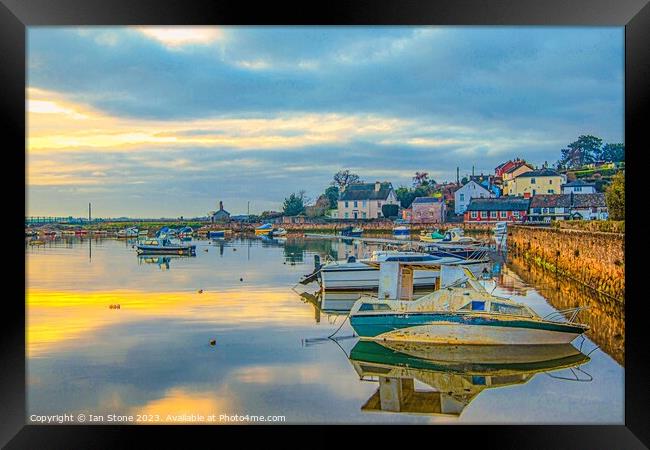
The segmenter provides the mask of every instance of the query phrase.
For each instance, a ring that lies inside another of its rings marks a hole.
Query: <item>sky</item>
[[[254,213],[281,209],[285,196],[303,189],[314,200],[329,186],[336,171],[350,169],[367,182],[386,181],[410,187],[415,171],[427,171],[435,181],[456,181],[456,166],[462,176],[472,173],[492,173],[497,164],[519,156],[535,165],[552,164],[560,157],[560,149],[583,134],[592,134],[612,143],[624,142],[624,28],[618,27],[197,27],[28,27],[26,182],[27,215],[84,216],[91,201],[94,217],[199,217],[217,208],[220,199],[231,214]]]

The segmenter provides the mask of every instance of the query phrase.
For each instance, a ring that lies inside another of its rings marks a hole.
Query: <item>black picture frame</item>
[[[627,191],[626,275],[627,283],[626,302],[625,426],[487,426],[437,427],[434,433],[426,429],[427,437],[441,443],[460,436],[465,444],[504,448],[644,448],[650,444],[648,370],[648,355],[644,318],[640,260],[643,244],[642,227],[642,156],[647,150],[647,141],[642,135],[648,129],[650,64],[650,7],[647,0],[595,0],[549,1],[519,0],[371,1],[365,0],[326,2],[313,5],[269,2],[254,4],[230,0],[178,2],[173,0],[108,1],[94,0],[0,0],[0,86],[0,111],[3,126],[5,172],[13,176],[13,183],[20,184],[21,172],[15,168],[25,164],[25,121],[26,27],[38,25],[125,25],[219,24],[242,25],[347,25],[538,25],[625,26],[625,142],[627,149]],[[3,312],[0,410],[1,414],[0,443],[9,448],[84,448],[131,446],[134,432],[151,437],[166,436],[170,429],[183,435],[199,430],[204,433],[236,431],[239,427],[218,430],[214,427],[70,426],[38,426],[25,424],[25,308],[20,297],[26,291],[18,276],[23,270],[16,261],[24,261],[24,249],[20,247],[25,209],[24,191],[18,187],[5,189],[5,197],[13,203],[9,222],[14,226],[6,245],[19,256],[5,259],[18,267],[18,275],[7,278],[12,284],[11,295],[5,297]],[[246,433],[254,439],[259,433]]]

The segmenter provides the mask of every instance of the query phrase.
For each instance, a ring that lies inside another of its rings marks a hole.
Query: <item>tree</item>
[[[397,197],[400,202],[400,205],[404,208],[409,208],[416,197],[425,197],[429,195],[428,189],[424,187],[420,187],[412,189],[403,186],[399,186],[395,192]]]
[[[589,135],[580,135],[577,140],[567,145],[567,147],[561,150],[562,157],[558,163],[560,166],[568,168],[578,168],[588,164],[592,163],[600,156],[601,152],[602,139]]]
[[[414,177],[413,178],[413,186],[415,187],[419,187],[426,186],[430,183],[429,182],[428,178],[429,176],[427,172],[416,172]]]
[[[314,205],[308,206],[305,209],[305,214],[309,217],[320,217],[324,216],[326,212],[330,205],[330,201],[327,196],[323,194],[319,197]]]
[[[619,172],[613,177],[611,185],[607,189],[605,194],[607,206],[608,208],[609,218],[613,220],[625,220],[625,178],[623,172]]]
[[[338,186],[339,190],[344,190],[342,189],[346,187],[353,183],[361,182],[360,177],[356,174],[352,173],[348,170],[343,170],[345,171],[340,171],[335,174],[333,178],[333,185]]]
[[[290,216],[295,216],[304,213],[305,209],[304,200],[304,191],[300,191],[297,193],[291,193],[289,197],[285,198],[283,206],[283,211],[285,215]]]
[[[325,191],[325,196],[328,198],[329,202],[329,208],[333,209],[337,208],[337,204],[339,195],[339,190],[338,186],[334,185],[328,187]]]
[[[382,212],[383,216],[388,218],[395,217],[398,215],[399,210],[399,206],[394,204],[384,204],[382,207]]]
[[[600,159],[604,161],[611,162],[621,162],[625,160],[625,151],[624,144],[620,143],[612,144],[607,142],[602,148],[600,154]]]

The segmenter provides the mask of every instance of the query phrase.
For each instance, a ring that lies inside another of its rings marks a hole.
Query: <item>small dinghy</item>
[[[267,223],[265,224],[264,224],[259,227],[255,228],[255,235],[258,236],[262,236],[267,235],[273,231],[273,226],[271,223]]]

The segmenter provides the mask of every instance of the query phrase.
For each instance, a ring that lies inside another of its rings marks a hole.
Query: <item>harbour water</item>
[[[364,257],[379,246],[367,243],[291,238],[274,240],[236,237],[219,240],[192,240],[197,246],[196,257],[138,257],[131,241],[112,239],[55,239],[37,247],[26,244],[27,386],[27,416],[67,414],[103,417],[96,423],[108,423],[109,414],[144,418],[130,423],[196,423],[196,416],[229,416],[215,423],[250,423],[246,416],[284,416],[283,423],[395,423],[620,424],[624,423],[623,308],[537,271],[521,261],[500,260],[490,265],[493,293],[524,302],[543,316],[557,309],[586,305],[592,308],[580,318],[592,327],[586,339],[573,341],[582,357],[541,365],[510,365],[487,368],[473,364],[481,355],[469,354],[465,366],[423,365],[413,353],[360,344],[345,319],[345,305],[354,300],[342,294],[320,296],[317,285],[295,287],[301,276],[313,271],[314,255],[342,259],[350,255]],[[339,328],[336,341],[326,338]]]

